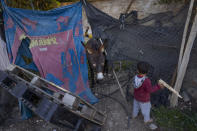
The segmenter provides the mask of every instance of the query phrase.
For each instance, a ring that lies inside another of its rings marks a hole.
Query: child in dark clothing
[[[150,79],[145,75],[148,73],[149,68],[149,64],[145,62],[139,62],[137,65],[137,70],[138,74],[134,77],[133,83],[134,91],[133,111],[133,118],[137,117],[138,114],[140,109],[144,117],[144,121],[145,123],[152,122],[152,119],[150,117],[150,111],[151,107],[150,98],[150,94],[164,87],[161,83],[156,84],[158,85],[152,86]]]

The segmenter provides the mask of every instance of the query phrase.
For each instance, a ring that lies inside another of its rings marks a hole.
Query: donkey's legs
[[[105,59],[104,72],[104,74],[105,72],[108,77],[108,70],[109,72],[108,68],[109,70],[108,65],[108,60]]]
[[[91,76],[90,80],[91,78],[90,88],[94,88],[95,83],[94,76],[94,71],[89,62],[88,62],[90,73],[90,78]]]

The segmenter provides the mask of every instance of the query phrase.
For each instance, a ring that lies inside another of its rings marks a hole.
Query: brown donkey
[[[104,78],[104,72],[108,73],[106,72],[108,71],[107,66],[107,62],[106,58],[105,49],[107,42],[107,40],[104,40],[103,44],[101,41],[101,40],[95,38],[91,38],[91,40],[90,38],[86,44],[85,45],[82,41],[82,43],[85,48],[88,61],[89,67],[90,67],[91,79],[91,85],[92,89],[95,83],[94,71],[95,72],[97,73],[96,77],[97,79],[98,80],[96,81],[101,80]]]

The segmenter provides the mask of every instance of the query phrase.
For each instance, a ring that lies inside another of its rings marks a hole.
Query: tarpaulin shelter
[[[8,7],[2,0],[4,21],[4,25],[7,45],[8,55],[11,62],[16,64],[26,69],[34,71],[39,71],[42,77],[78,95],[82,98],[91,103],[94,103],[98,101],[96,97],[92,94],[89,88],[88,79],[88,71],[86,61],[86,56],[85,51],[81,43],[83,40],[82,17],[82,3],[80,2],[67,6],[62,7],[47,11],[37,11],[14,8]]]

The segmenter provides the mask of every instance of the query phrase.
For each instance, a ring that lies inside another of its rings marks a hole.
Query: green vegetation
[[[130,61],[128,61],[124,60],[126,61],[121,61],[121,65],[119,61],[114,63],[114,67],[115,71],[119,71],[121,67],[121,70],[129,70],[131,67],[133,63]]]
[[[157,123],[161,127],[168,129],[170,128],[171,129],[179,131],[197,131],[197,113],[195,112],[196,113],[186,110],[182,111],[179,109],[169,109],[164,107],[160,107],[160,108],[153,109],[153,113]]]
[[[125,70],[130,69],[133,63],[130,61],[122,61],[122,69]]]
[[[28,9],[32,9],[32,7],[33,4],[33,8],[36,10],[48,10],[59,7],[61,4],[61,2],[77,2],[81,0],[7,0],[7,5],[11,7],[18,8]],[[95,0],[88,0],[89,2],[92,1],[97,1]],[[32,4],[31,6],[31,1],[32,3]]]
[[[32,9],[31,2],[32,1],[32,4],[35,10],[49,10],[60,6],[60,2],[56,0],[8,0],[7,1],[8,6],[16,8],[31,9]]]

